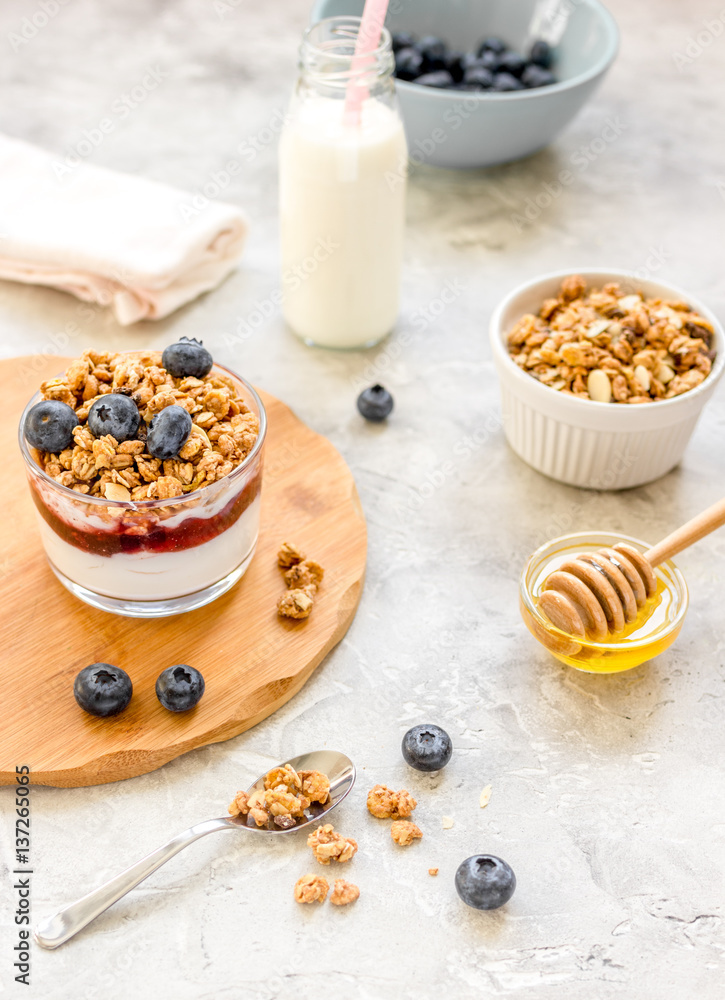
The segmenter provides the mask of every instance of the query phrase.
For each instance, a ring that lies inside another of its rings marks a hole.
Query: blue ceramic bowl
[[[396,83],[412,160],[442,167],[467,168],[488,166],[521,158],[549,144],[574,117],[600,83],[617,54],[618,32],[614,19],[599,0],[457,0],[391,0],[386,25],[392,31],[411,31],[415,36],[435,35],[445,40],[452,49],[471,52],[486,35],[499,36],[515,50],[524,53],[540,32],[534,27],[536,13],[547,7],[564,13],[547,22],[557,59],[553,68],[559,82],[551,86],[530,90],[499,93],[438,90],[402,81]],[[317,0],[313,7],[311,22],[338,15],[361,15],[364,0]]]

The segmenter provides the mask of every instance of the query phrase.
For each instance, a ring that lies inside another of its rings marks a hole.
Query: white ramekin
[[[495,366],[499,377],[505,433],[512,449],[533,468],[560,482],[588,489],[613,490],[635,487],[655,480],[678,464],[702,410],[713,393],[725,367],[725,331],[713,312],[690,294],[674,286],[651,280],[640,280],[630,272],[620,270],[582,269],[554,272],[521,285],[504,298],[492,315],[489,332]],[[562,279],[573,273],[579,273],[595,288],[616,280],[626,292],[641,291],[645,296],[687,301],[693,309],[711,321],[716,332],[713,347],[717,354],[710,374],[698,387],[672,399],[634,405],[606,404],[564,395],[542,384],[521,369],[508,354],[507,335],[523,313],[536,313],[545,299],[557,296]]]

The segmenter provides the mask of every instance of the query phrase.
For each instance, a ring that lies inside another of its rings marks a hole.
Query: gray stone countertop
[[[545,536],[597,526],[655,540],[725,493],[725,394],[722,387],[706,411],[680,467],[652,485],[615,495],[583,492],[545,479],[519,461],[504,442],[486,330],[491,310],[504,291],[542,271],[601,265],[644,270],[689,289],[724,316],[723,239],[725,216],[725,38],[702,26],[725,17],[720,0],[608,0],[623,32],[621,55],[595,99],[550,148],[522,162],[468,174],[413,168],[410,178],[403,306],[398,329],[388,342],[367,352],[340,354],[307,349],[288,334],[269,297],[277,286],[276,149],[274,135],[293,80],[296,46],[309,11],[305,2],[70,0],[17,52],[6,40],[40,6],[30,0],[0,10],[0,130],[65,152],[153,67],[162,80],[93,152],[92,162],[197,190],[246,143],[243,166],[223,194],[248,212],[252,227],[243,266],[218,289],[164,321],[123,329],[103,310],[84,320],[74,298],[50,290],[0,284],[0,350],[4,356],[52,350],[51,334],[70,337],[67,348],[161,346],[177,335],[202,335],[216,357],[283,399],[341,450],[354,472],[369,525],[369,572],[360,611],[346,638],[290,703],[246,735],[193,752],[148,775],[107,786],[33,791],[34,917],[89,890],[179,830],[223,811],[230,794],[280,758],[322,745],[344,748],[359,766],[358,785],[335,818],[342,831],[359,839],[360,852],[343,873],[363,889],[354,908],[299,907],[291,886],[311,865],[307,847],[290,837],[265,844],[244,836],[207,839],[187,850],[58,953],[33,952],[31,988],[13,983],[10,875],[11,796],[3,795],[0,990],[4,995],[87,1000],[333,997],[343,1000],[488,996],[532,1000],[720,998],[725,980],[725,788],[722,773],[725,691],[722,601],[725,531],[678,559],[691,590],[691,609],[677,645],[653,663],[614,677],[579,674],[549,657],[524,630],[517,608],[517,579],[526,556]],[[505,910],[481,914],[459,903],[452,880],[459,861],[478,850],[500,854],[515,868],[519,889]],[[385,825],[365,813],[365,793],[377,781],[414,792],[423,841],[395,851]],[[457,750],[449,768],[433,777],[410,772],[398,752],[402,733],[417,721],[437,721],[451,733]],[[572,184],[522,229],[512,219],[613,121],[621,134],[574,172]],[[385,428],[363,424],[353,406],[359,387],[380,378],[395,393],[396,413]],[[489,808],[479,809],[480,790],[493,785]],[[457,290],[443,310],[438,303],[446,285]]]

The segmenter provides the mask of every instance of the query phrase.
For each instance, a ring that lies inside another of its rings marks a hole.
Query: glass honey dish
[[[564,563],[580,553],[592,552],[624,542],[645,553],[650,546],[642,541],[613,532],[580,532],[558,537],[549,541],[535,551],[526,564],[520,580],[520,609],[525,624],[534,637],[562,662],[579,670],[592,673],[614,673],[631,669],[657,656],[669,647],[679,635],[689,603],[688,590],[683,576],[671,560],[665,561],[654,570],[657,586],[656,591],[638,611],[636,619],[615,636],[611,633],[605,642],[574,636],[554,626],[539,607],[539,599],[548,577]]]

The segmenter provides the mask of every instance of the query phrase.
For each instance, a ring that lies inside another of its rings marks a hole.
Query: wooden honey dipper
[[[566,561],[546,579],[539,601],[539,608],[556,628],[576,638],[604,642],[610,633],[615,635],[636,619],[638,611],[656,592],[657,584],[654,568],[699,540],[725,523],[725,499],[719,501],[673,532],[643,554],[627,543],[619,543],[610,548],[603,548],[593,553],[581,553]]]

